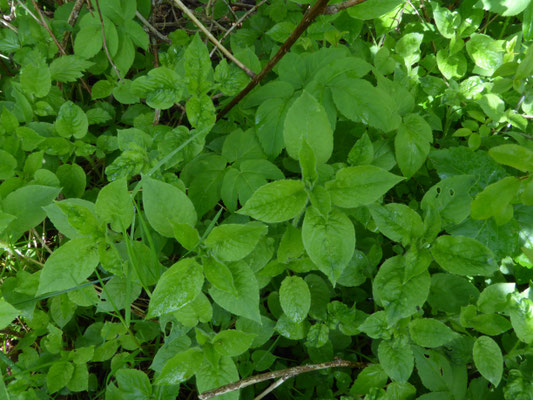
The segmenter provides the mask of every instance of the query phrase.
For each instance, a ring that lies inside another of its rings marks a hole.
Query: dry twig
[[[171,43],[171,40],[166,36],[161,33],[142,16],[143,15],[138,12],[140,11],[136,11],[136,16],[145,26],[145,27],[153,33],[161,40],[168,43]]]
[[[86,0],[76,0],[76,1],[70,14],[67,22],[70,26],[74,26],[77,20],[80,13],[82,7]],[[71,36],[71,32],[66,32],[64,37],[62,41],[62,44],[63,48],[66,48],[69,40]]]
[[[316,364],[309,364],[276,371],[269,372],[252,376],[230,384],[202,393],[198,396],[200,400],[207,400],[213,397],[234,391],[271,379],[278,379],[278,381],[271,385],[260,395],[256,399],[260,399],[280,385],[285,381],[297,375],[309,372],[323,369],[343,367],[348,367],[361,369],[367,366],[363,363],[350,361],[339,359],[335,359],[334,361]]]
[[[210,32],[196,17],[185,5],[181,0],[173,0],[176,4],[193,22],[208,38],[223,54],[251,77],[254,78],[255,74],[247,67],[241,62],[218,41]]]

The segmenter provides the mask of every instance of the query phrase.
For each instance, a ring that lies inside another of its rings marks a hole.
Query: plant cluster
[[[0,0],[0,268],[0,340],[0,398],[13,399],[79,398],[132,399],[254,399],[476,400],[533,400],[533,194],[533,2],[529,0],[352,0],[327,4],[326,0],[201,1],[99,0]]]

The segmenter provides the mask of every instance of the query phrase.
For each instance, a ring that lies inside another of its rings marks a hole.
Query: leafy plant
[[[533,3],[529,1],[348,0],[344,2],[267,0],[250,4],[223,0],[195,3],[110,0],[66,1],[3,0],[0,35],[0,242],[1,262],[0,333],[4,352],[0,354],[0,396],[13,399],[70,398],[140,399],[211,398],[380,399],[532,399],[533,297],[529,291],[533,277],[533,86]]]

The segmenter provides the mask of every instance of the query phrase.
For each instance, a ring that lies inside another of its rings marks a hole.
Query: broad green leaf
[[[497,343],[489,337],[485,336],[481,336],[475,341],[473,349],[473,357],[475,365],[483,377],[492,383],[493,385],[498,386],[501,380],[503,372],[503,358],[501,350]]]
[[[350,394],[355,395],[365,395],[369,393],[371,389],[375,387],[380,388],[385,386],[388,380],[388,376],[385,372],[380,364],[371,364],[359,372],[350,390]]]
[[[284,314],[279,317],[274,329],[282,336],[289,339],[294,340],[300,340],[305,338],[308,332],[310,324],[307,320],[297,323],[293,321],[287,316]]]
[[[285,146],[284,137],[284,124],[290,103],[288,98],[269,98],[260,104],[256,111],[255,122],[257,136],[265,153],[271,157],[277,157]]]
[[[206,278],[212,285],[218,289],[232,294],[237,295],[237,291],[234,284],[233,276],[229,268],[223,263],[218,261],[213,258],[203,258],[203,265],[204,273]]]
[[[199,96],[195,95],[190,97],[186,104],[186,109],[187,117],[192,127],[199,129],[210,129],[214,125],[216,121],[215,108],[210,97],[204,94]]]
[[[330,192],[333,203],[339,207],[352,208],[370,204],[376,201],[394,186],[404,179],[396,175],[390,173],[381,168],[370,165],[343,168],[338,171],[335,180],[326,183],[326,189]]]
[[[398,129],[398,132],[395,138],[395,149],[396,159],[401,170],[404,176],[408,178],[414,175],[424,163],[430,150],[430,145],[433,141],[432,131],[430,126],[423,118],[416,114],[409,114],[404,117],[402,122]]]
[[[197,229],[188,224],[184,223],[177,223],[171,220],[170,222],[172,226],[174,234],[174,238],[185,248],[188,250],[192,250],[196,246],[200,240],[200,237]]]
[[[171,220],[176,223],[184,223],[193,226],[196,224],[197,218],[196,212],[192,203],[185,193],[176,187],[172,185],[147,177],[143,178],[143,200],[144,210],[149,223],[160,234],[167,237],[174,237],[174,232]]]
[[[150,70],[146,76],[142,76],[136,79],[131,85],[132,93],[138,96],[146,99],[146,104],[153,108],[165,110],[170,108],[181,100],[184,88],[183,78],[178,75],[174,70],[164,67],[158,67]]]
[[[189,303],[179,310],[173,312],[172,316],[187,328],[195,327],[199,322],[206,323],[211,321],[213,317],[213,308],[209,299],[202,292],[190,303]]]
[[[432,275],[430,292],[428,298],[428,302],[432,308],[452,314],[458,314],[461,308],[475,301],[479,296],[479,292],[475,286],[464,278],[454,275],[446,273],[437,273]]]
[[[502,312],[508,314],[510,307],[510,303],[507,296],[515,291],[516,285],[514,282],[505,283],[496,283],[486,287],[481,293],[477,301],[477,306],[480,311],[487,314]]]
[[[414,314],[417,310],[417,307],[421,307],[425,302],[428,296],[430,287],[430,277],[427,269],[406,281],[404,280],[405,270],[405,262],[403,257],[399,256],[395,256],[386,260],[380,267],[373,283],[373,293],[377,303],[383,306],[387,314],[387,320],[391,323]]]
[[[81,198],[85,192],[86,186],[86,180],[87,180],[85,172],[82,167],[74,163],[69,164],[64,164],[58,167],[56,171],[56,175],[59,180],[62,187],[62,192],[65,197],[70,198]]]
[[[297,216],[302,212],[307,200],[304,183],[302,181],[290,180],[280,180],[266,184],[256,190],[252,196],[238,213],[248,215],[256,219],[269,223],[283,222]]]
[[[90,237],[83,236],[71,240],[61,246],[54,251],[46,261],[40,276],[40,280],[37,295],[51,292],[64,290],[73,288],[83,283],[93,272],[99,261],[97,245]]]
[[[463,53],[459,52],[451,55],[449,49],[442,49],[437,52],[436,62],[439,70],[445,78],[449,80],[455,78],[462,78],[466,74],[468,65],[466,58]],[[443,83],[441,79],[439,83]]]
[[[60,82],[74,82],[82,77],[85,70],[91,67],[94,63],[74,55],[64,55],[53,60],[50,65],[51,79]],[[94,93],[95,85],[93,85],[92,92],[93,98],[97,98]],[[99,81],[103,83],[108,81]]]
[[[404,33],[398,41],[395,47],[396,53],[404,59],[405,64],[409,67],[415,63],[420,60],[420,46],[422,42],[424,35],[418,32],[412,32],[408,33]]]
[[[174,264],[162,274],[152,294],[150,301],[148,314],[149,318],[163,315],[180,309],[194,300],[201,291],[204,279],[202,268],[197,262],[190,258],[188,259],[183,259]]]
[[[433,256],[439,265],[445,270],[454,274],[468,276],[489,276],[499,269],[495,257],[492,251],[477,240],[463,236],[452,236],[444,235],[437,238],[433,244],[431,250]]]
[[[126,76],[134,61],[135,57],[135,49],[132,40],[121,30],[120,30],[116,39],[117,53],[113,56],[115,65],[120,73],[121,77]]]
[[[480,70],[483,75],[492,75],[496,70],[499,67],[503,64],[503,41],[497,41],[486,35],[476,33],[471,35],[470,39],[466,44],[467,52]]]
[[[484,9],[497,14],[508,17],[509,16],[514,16],[519,14],[527,8],[530,4],[530,0],[481,0]]]
[[[422,235],[424,231],[424,227],[423,222],[419,214],[406,205],[399,203],[392,203],[384,206],[376,204],[369,206],[370,212],[380,232],[392,240],[401,243],[405,246]]]
[[[386,14],[390,12],[400,5],[403,0],[369,0],[348,8],[348,13],[351,17],[365,20],[374,19]]]
[[[20,75],[20,80],[21,86],[24,92],[29,95],[33,95],[39,98],[46,96],[49,92],[51,88],[51,73],[47,64],[42,61],[35,63],[28,63],[21,68]]]
[[[222,149],[222,155],[228,162],[232,163],[236,161],[241,161],[251,159],[260,159],[265,157],[254,131],[252,129],[245,131],[238,129],[226,136]]]
[[[299,156],[304,140],[311,148],[316,158],[318,164],[324,164],[331,156],[333,148],[333,132],[327,116],[326,109],[310,94],[304,90],[301,96],[297,98],[288,111],[285,120],[283,134],[285,144],[288,154],[294,159],[299,160]]]
[[[19,311],[3,298],[0,298],[0,329],[3,329],[9,326],[15,318],[19,315]]]
[[[202,364],[204,357],[203,351],[197,347],[193,347],[175,355],[168,360],[163,367],[155,383],[158,384],[175,385],[186,381],[195,374]]]
[[[234,362],[230,357],[221,357],[218,361],[216,366],[213,366],[206,357],[196,374],[196,383],[199,393],[201,393],[239,380],[239,374]],[[239,400],[239,391],[234,391],[217,397],[221,400]]]
[[[519,340],[525,343],[529,344],[533,343],[533,305],[530,299],[522,299],[520,303],[514,305],[510,312],[510,317],[512,326],[515,333]]]
[[[394,340],[383,340],[378,347],[378,358],[383,369],[393,381],[407,382],[412,373],[414,366],[414,355],[407,341],[396,339]]]
[[[249,78],[246,73],[233,64],[229,64],[225,59],[222,59],[215,68],[214,79],[218,84],[221,92],[227,96],[235,96],[244,88],[249,81]]]
[[[452,392],[457,393],[460,397],[465,395],[466,387],[467,374],[465,365],[458,366],[451,364],[448,358],[440,352],[433,350],[429,350],[423,349],[417,346],[413,346],[417,371],[423,385],[429,390],[433,392],[443,392],[447,393]],[[468,361],[471,359],[471,343],[469,348],[464,350]],[[458,386],[458,393],[456,392]]]
[[[9,153],[5,151],[0,149],[0,180],[4,180],[9,178],[13,176],[15,172],[17,165],[17,160]]]
[[[132,221],[134,212],[130,196],[128,192],[126,179],[122,178],[108,184],[102,188],[98,194],[95,206],[97,215],[103,220],[110,224],[112,229],[117,232],[121,232],[129,227]]]
[[[413,341],[420,346],[433,348],[442,346],[451,341],[458,336],[450,328],[441,321],[431,318],[420,318],[412,320],[409,324],[409,331]]]
[[[149,41],[149,37],[140,24],[132,20],[127,20],[124,24],[125,32],[136,46],[146,51],[148,49]],[[133,10],[136,7],[132,6]],[[131,4],[129,1],[127,4]]]
[[[291,276],[284,279],[281,284],[279,292],[281,308],[282,308],[284,312],[293,322],[298,323],[302,322],[307,317],[311,304],[311,293],[307,284],[301,277],[295,276]]]
[[[236,294],[231,294],[214,287],[209,288],[209,294],[217,304],[233,314],[245,317],[254,321],[261,322],[261,317],[259,311],[259,288],[255,276],[253,272],[245,261],[240,261],[235,263],[228,263],[227,266],[231,272],[236,290]]]
[[[102,48],[103,40],[101,29],[101,27],[95,24],[83,27],[76,35],[74,42],[74,53],[78,56],[87,59],[91,58],[97,54]]]
[[[471,205],[471,219],[486,219],[492,217],[494,217],[498,225],[502,225],[508,222],[513,215],[511,211],[510,215],[505,213],[506,208],[509,207],[517,192],[521,184],[520,180],[514,177],[506,177],[499,181],[488,186],[480,193],[475,198]]]
[[[349,164],[353,166],[358,165],[364,165],[369,164],[373,161],[374,155],[374,149],[369,137],[366,131],[356,142],[350,151],[347,160]]]
[[[306,139],[304,139],[301,146],[298,157],[301,171],[304,182],[315,182],[318,177],[317,168],[317,161],[313,150],[308,144]]]
[[[268,228],[263,224],[256,222],[252,222],[247,224],[226,224],[220,225],[214,228],[205,240],[205,244],[213,253],[218,258],[225,261],[237,261],[245,257],[253,251],[259,241],[267,232]]]
[[[212,87],[213,72],[208,50],[198,34],[196,34],[187,48],[184,55],[185,77],[187,81],[187,88],[190,93],[199,96],[208,91]]]
[[[67,139],[73,136],[77,139],[81,139],[87,134],[88,128],[88,122],[86,114],[84,113],[82,109],[71,101],[67,101],[61,105],[55,124],[55,129],[59,135]]]
[[[351,259],[355,249],[355,232],[354,227],[348,216],[338,209],[333,209],[325,219],[313,205],[306,210],[302,230],[302,237],[304,246],[307,253],[315,265],[325,274],[334,285],[344,269]]]
[[[249,349],[256,335],[236,330],[231,329],[219,332],[212,340],[213,347],[217,352],[223,356],[234,357],[243,353]]]
[[[335,105],[342,114],[349,119],[356,122],[360,122],[381,130],[387,132],[397,129],[401,122],[401,118],[398,112],[397,105],[388,93],[374,86],[366,80],[345,78],[341,76],[333,80],[331,84],[331,89]]]
[[[495,94],[490,93],[488,94],[484,94],[477,102],[487,116],[495,122],[502,122],[505,118],[505,104],[503,100],[499,96]]]
[[[504,165],[510,166],[524,172],[533,171],[533,151],[523,146],[515,144],[506,144],[491,148],[489,151],[489,155],[497,162]]]
[[[304,249],[302,239],[301,231],[297,228],[292,225],[287,225],[286,229],[282,237],[278,246],[277,253],[277,257],[280,262],[284,263],[290,260],[300,257],[303,253]]]
[[[458,11],[453,12],[444,7],[440,7],[437,3],[432,4],[433,8],[433,15],[435,22],[435,24],[440,34],[444,37],[450,39],[454,37],[455,33],[461,22],[461,16]]]
[[[52,365],[48,371],[46,378],[46,381],[49,393],[52,394],[57,392],[68,384],[74,372],[74,368],[73,364],[69,362],[60,361],[52,364]]]
[[[10,222],[5,230],[4,235],[8,237],[11,236],[11,241],[17,241],[23,233],[34,227],[43,221],[46,216],[46,212],[41,208],[52,203],[59,193],[61,189],[53,187],[36,185],[22,187],[8,194],[3,200],[2,204],[4,212],[17,218]]]
[[[122,368],[115,372],[115,377],[121,392],[122,397],[128,399],[150,399],[152,392],[152,388],[148,376],[142,371],[136,369]]]

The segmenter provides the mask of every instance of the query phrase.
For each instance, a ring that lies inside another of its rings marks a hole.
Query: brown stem
[[[230,384],[222,386],[212,390],[201,393],[198,397],[201,400],[206,400],[219,395],[242,389],[242,388],[253,385],[257,383],[272,379],[280,379],[279,383],[271,385],[272,390],[288,379],[300,374],[323,369],[342,367],[350,367],[360,369],[366,367],[365,363],[336,359],[334,361],[316,364],[309,364],[276,371],[269,372],[252,376]]]
[[[80,13],[82,7],[86,0],[76,0],[76,1],[70,14],[67,22],[70,26],[74,26],[77,20]],[[71,36],[71,32],[67,31],[62,41],[62,44],[63,48],[66,48],[68,44],[69,40]]]
[[[256,75],[242,91],[227,105],[218,113],[217,120],[221,119],[224,116],[250,92],[273,68],[285,55],[296,41],[313,21],[316,17],[322,13],[326,7],[328,0],[317,0],[304,16],[302,20],[270,61],[266,65],[260,73]]]
[[[326,14],[334,14],[358,4],[362,3],[367,0],[348,0],[341,3],[333,4],[329,6],[327,6],[323,13]]]
[[[101,11],[99,4],[99,0],[95,0],[98,13],[101,24],[101,28],[103,39],[103,45],[104,51],[109,61],[117,76],[120,82],[121,80],[122,82],[122,78],[119,70],[114,63],[109,52],[106,42],[104,23]]]

